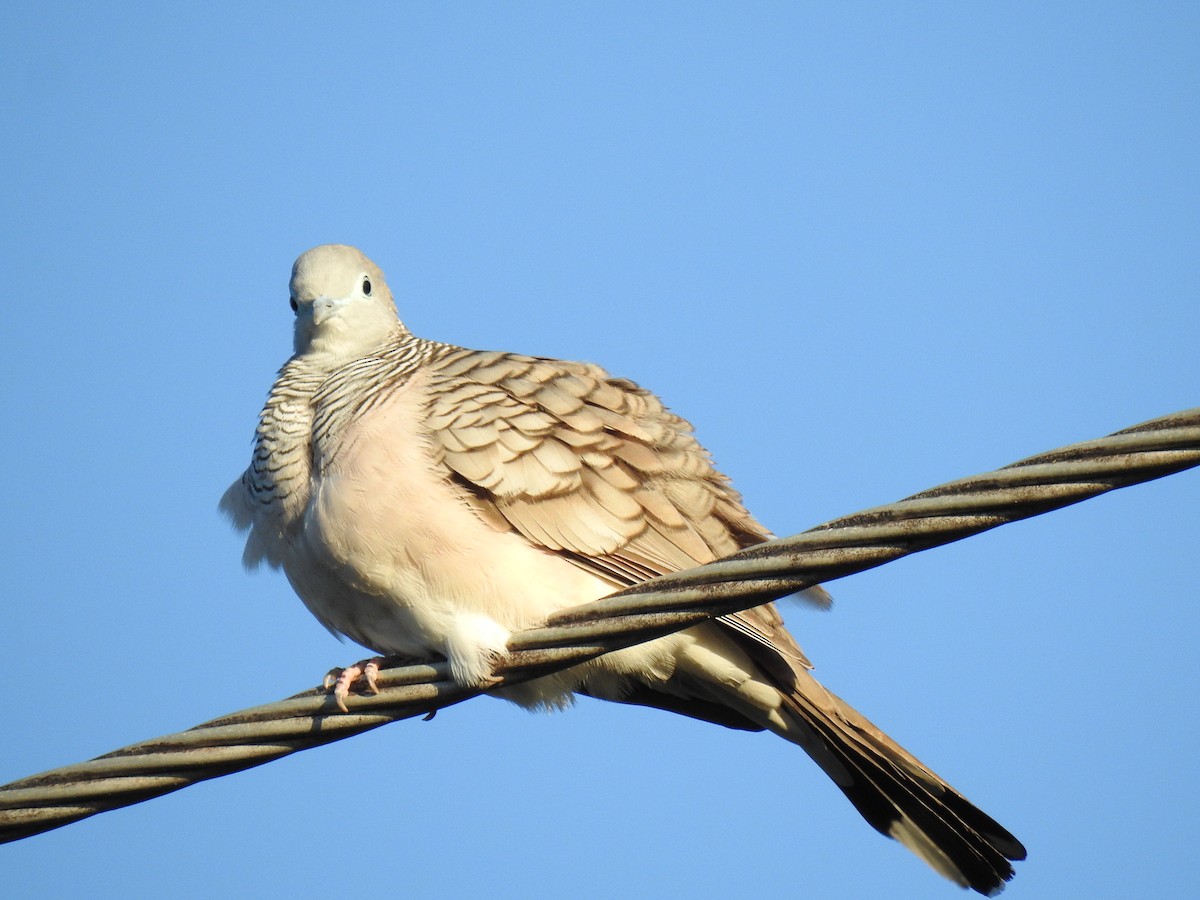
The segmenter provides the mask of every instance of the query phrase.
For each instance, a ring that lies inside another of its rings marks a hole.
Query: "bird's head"
[[[295,313],[294,348],[297,354],[325,357],[330,363],[339,364],[368,354],[383,345],[390,336],[403,327],[399,321],[391,293],[379,268],[359,250],[351,246],[330,244],[312,248],[301,255],[294,264],[290,284],[290,306]]]

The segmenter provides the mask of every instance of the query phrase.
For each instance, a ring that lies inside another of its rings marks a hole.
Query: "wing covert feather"
[[[455,348],[429,365],[427,427],[435,456],[466,489],[480,516],[493,527],[514,529],[531,542],[555,552],[620,587],[662,574],[709,562],[772,536],[745,508],[740,497],[694,437],[690,423],[666,409],[657,397],[628,380],[612,378],[596,365]],[[770,604],[721,619],[736,637],[807,666],[807,661],[782,624],[778,611]]]

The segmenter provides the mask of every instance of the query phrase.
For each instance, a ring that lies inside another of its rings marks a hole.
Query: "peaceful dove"
[[[541,624],[554,610],[586,603],[647,578],[709,562],[770,537],[693,436],[692,427],[647,390],[591,364],[468,349],[415,337],[400,321],[381,269],[354,247],[325,244],[305,252],[293,265],[290,287],[295,352],[280,371],[259,420],[251,465],[226,493],[220,506],[247,536],[244,563],[281,568],[306,606],[326,627],[384,655],[447,659],[456,683],[487,687],[511,633]],[[874,828],[898,840],[944,876],[987,895],[1001,890],[1026,850],[1012,835],[811,676],[809,663],[771,603],[687,629],[497,693],[528,709],[563,708],[576,694],[655,707],[733,728],[774,733],[804,748]],[[810,603],[829,603],[819,587],[805,593]]]

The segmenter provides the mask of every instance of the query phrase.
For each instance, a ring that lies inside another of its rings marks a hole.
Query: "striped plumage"
[[[415,338],[399,321],[381,271],[355,248],[326,244],[297,259],[290,288],[296,317],[296,353],[281,371],[261,415],[252,463],[221,504],[247,536],[245,562],[282,568],[306,605],[327,627],[383,654],[447,658],[457,681],[484,685],[511,632],[538,624],[553,610],[583,603],[654,575],[698,565],[769,537],[693,436],[691,426],[644,389],[587,364],[465,349]],[[948,878],[987,894],[1001,889],[1024,850],[1018,841],[841,700],[822,688],[772,603],[498,692],[527,707],[563,707],[575,693],[657,707],[735,728],[771,731],[805,748],[875,828],[898,839]],[[806,593],[808,601],[825,605],[829,597],[819,588]]]

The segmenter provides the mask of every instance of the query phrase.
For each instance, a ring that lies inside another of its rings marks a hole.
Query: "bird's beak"
[[[312,314],[314,325],[319,326],[325,321],[334,315],[340,305],[338,301],[332,298],[321,296],[314,301],[312,307]]]

